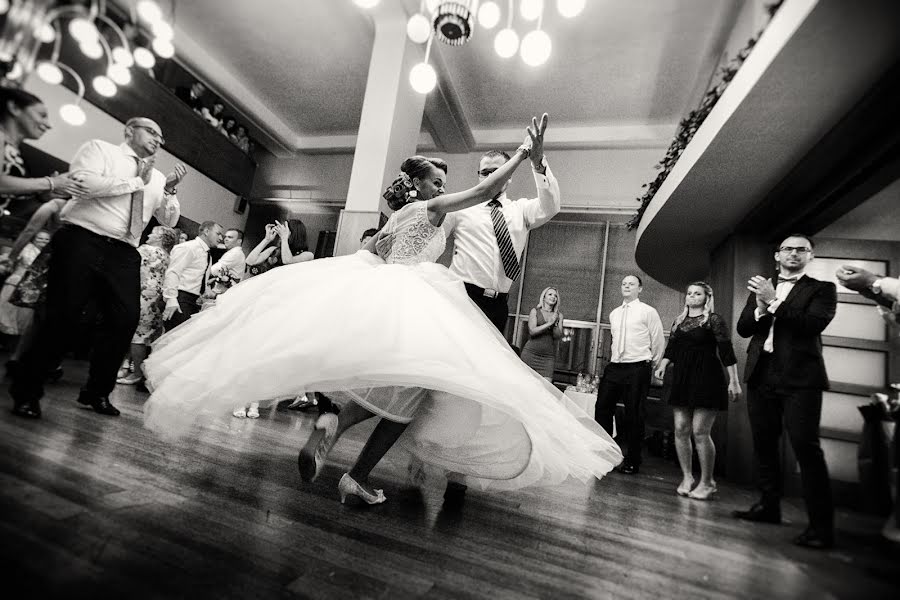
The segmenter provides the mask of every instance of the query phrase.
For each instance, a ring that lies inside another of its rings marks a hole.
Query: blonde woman
[[[734,351],[730,338],[728,324],[717,314],[713,312],[713,291],[706,282],[696,282],[688,285],[684,309],[674,322],[664,356],[656,372],[657,378],[662,379],[669,364],[673,366],[671,392],[668,400],[674,411],[675,445],[684,478],[676,490],[677,494],[700,500],[710,500],[717,491],[713,475],[715,460],[715,447],[710,434],[716,415],[716,411],[727,410],[728,400],[737,401],[741,393]],[[692,462],[693,450],[691,440],[693,434],[701,469],[700,483],[694,488]],[[722,366],[727,368],[729,381],[726,385]]]
[[[555,368],[555,361],[559,340],[563,334],[563,315],[559,310],[561,302],[558,290],[551,286],[544,289],[541,294],[538,305],[530,311],[528,323],[528,331],[529,337],[521,353],[521,358],[526,364],[543,377],[552,381]]]

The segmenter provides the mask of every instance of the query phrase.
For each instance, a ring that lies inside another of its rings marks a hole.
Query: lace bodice
[[[445,249],[446,238],[442,227],[436,227],[429,222],[427,214],[427,202],[419,201],[408,204],[394,213],[379,233],[375,246],[377,254],[390,264],[416,264],[426,262],[436,262]]]

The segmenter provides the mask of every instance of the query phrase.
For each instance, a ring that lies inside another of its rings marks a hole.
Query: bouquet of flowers
[[[208,287],[202,296],[198,301],[202,308],[207,308],[213,305],[217,296],[223,293],[233,286],[237,284],[240,280],[232,270],[225,268],[218,275],[211,277],[208,281]]]

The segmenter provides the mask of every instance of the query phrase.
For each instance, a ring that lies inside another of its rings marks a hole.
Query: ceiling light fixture
[[[493,29],[502,19],[500,7],[496,1],[462,0],[421,0],[418,12],[407,21],[407,35],[412,42],[419,44],[427,43],[425,62],[416,65],[410,73],[410,83],[417,92],[426,93],[432,89],[436,82],[436,74],[428,62],[431,44],[434,39],[452,46],[461,46],[467,43],[474,34],[474,15],[482,29]],[[501,58],[510,58],[518,52],[525,64],[535,67],[545,64],[552,53],[552,41],[549,35],[543,28],[543,20],[545,12],[545,0],[519,0],[519,13],[524,20],[537,21],[536,27],[522,38],[513,27],[513,21],[516,13],[514,0],[507,0],[506,26],[498,31],[494,39],[494,49]],[[577,16],[585,7],[587,0],[556,0],[557,9],[563,17],[570,18]],[[367,8],[376,5],[378,0],[354,0],[356,4]]]
[[[67,75],[76,83],[77,97],[74,104],[66,104],[60,110],[60,115],[66,123],[79,126],[87,120],[81,105],[85,90],[84,77],[60,61],[64,30],[72,37],[83,54],[93,60],[106,59],[106,66],[101,72],[91,77],[91,84],[96,93],[106,97],[115,96],[120,85],[128,85],[132,79],[130,69],[134,66],[149,69],[155,65],[155,57],[147,48],[133,45],[139,28],[131,37],[127,36],[119,25],[107,15],[107,0],[90,0],[86,2],[39,0],[21,0],[11,3],[5,2],[8,13],[0,42],[0,74],[8,85],[20,86],[32,72],[49,84],[60,85]],[[158,3],[153,0],[128,0],[127,23],[142,27],[158,56],[168,58],[174,55],[174,28],[165,19]],[[4,12],[4,1],[0,0],[0,15]],[[51,44],[49,53],[43,48]]]

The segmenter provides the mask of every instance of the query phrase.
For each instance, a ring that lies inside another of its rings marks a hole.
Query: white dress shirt
[[[466,282],[507,294],[513,282],[505,274],[491,218],[491,208],[485,203],[464,210],[448,213],[445,218],[443,226],[447,235],[455,234],[453,257],[450,270]],[[526,244],[528,231],[547,222],[561,210],[561,200],[558,182],[547,166],[545,174],[533,171],[538,193],[538,198],[511,201],[503,193],[498,199],[502,205],[502,210],[517,257],[520,261]]]
[[[636,299],[629,302],[625,302],[610,313],[610,321],[612,336],[612,344],[611,363],[630,363],[650,361],[654,370],[663,357],[665,342],[661,320],[656,309]]]
[[[72,160],[69,171],[71,175],[81,177],[89,191],[86,195],[70,200],[61,211],[61,220],[84,228],[100,235],[123,241],[137,247],[139,242],[130,233],[132,193],[144,189],[143,208],[143,221],[144,227],[154,215],[162,225],[175,226],[180,216],[180,205],[175,195],[167,195],[164,191],[166,176],[154,168],[146,186],[138,173],[138,158],[132,148],[126,143],[116,145],[100,140],[90,140],[81,146]]]
[[[170,253],[170,261],[165,275],[162,295],[167,301],[167,305],[176,304],[179,290],[199,295],[203,280],[206,274],[209,258],[209,247],[202,238],[198,237],[192,240],[176,245]]]
[[[757,321],[767,312],[774,314],[777,309],[790,293],[794,287],[796,282],[786,281],[777,284],[775,289],[776,299],[765,309],[756,308],[755,317]],[[771,325],[767,337],[764,343],[763,350],[768,353],[774,352],[774,317]],[[789,277],[798,280],[805,275],[801,273]]]
[[[225,269],[229,269],[234,277],[240,280],[244,272],[246,261],[244,253],[240,245],[226,251],[217,262],[210,267],[208,275],[211,277],[216,277]]]

